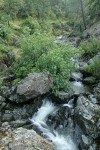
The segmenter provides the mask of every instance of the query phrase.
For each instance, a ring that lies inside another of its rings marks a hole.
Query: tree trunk
[[[83,4],[82,0],[80,0],[81,9],[82,13],[83,22],[85,30],[86,30],[86,25],[84,13]]]

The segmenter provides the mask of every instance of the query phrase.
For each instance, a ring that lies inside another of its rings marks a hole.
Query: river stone
[[[70,80],[73,81],[81,81],[83,76],[83,74],[79,72],[73,72],[71,75]]]
[[[91,143],[90,143],[89,139],[86,135],[82,135],[82,139],[83,145],[86,147],[84,148],[88,148]]]
[[[99,127],[97,125],[98,119],[99,121],[100,113],[100,105],[95,104],[90,101],[90,100],[83,96],[80,96],[77,101],[77,106],[75,108],[75,119],[77,123],[80,127],[82,129],[83,133],[88,135],[89,136],[94,139],[98,137],[100,133]]]
[[[94,90],[94,94],[97,99],[99,104],[100,104],[100,82],[97,84],[96,84],[93,90]]]
[[[5,97],[11,101],[17,103],[23,103],[42,95],[48,93],[52,87],[53,83],[53,81],[49,73],[47,72],[43,73],[32,73],[30,74],[24,79],[16,86],[12,86],[14,87],[4,89],[3,92],[4,97]]]
[[[71,83],[74,94],[78,95],[81,94],[89,94],[90,92],[88,88],[88,87],[85,86],[82,82],[78,81],[75,81],[71,82]]]
[[[94,63],[94,60],[96,60],[100,61],[100,51],[99,53],[89,60],[88,63],[89,65]]]
[[[89,77],[86,77],[83,81],[83,83],[91,85],[91,84],[95,84],[96,80],[95,77],[91,77],[93,76]]]
[[[45,139],[40,136],[33,130],[28,130],[24,128],[18,128],[18,129],[11,131],[13,130],[8,130],[8,132],[6,132],[6,136],[2,138],[1,143],[2,141],[2,148],[3,146],[5,150],[7,149],[14,150],[53,150],[53,148],[52,144]]]
[[[84,77],[87,77],[91,75],[91,74],[87,69],[88,65],[89,67],[88,63],[84,62],[79,62],[79,69],[81,73],[82,73]]]
[[[97,100],[95,96],[91,94],[88,96],[88,97],[91,102],[95,104],[97,103]]]
[[[21,81],[17,87],[17,89],[16,93],[24,98],[16,102],[18,103],[22,102],[27,101],[40,95],[47,94],[45,93],[49,92],[52,86],[52,82],[53,84],[51,77],[49,73],[32,73],[27,76],[29,77],[27,77]]]
[[[59,100],[61,103],[65,103],[67,101],[73,96],[73,92],[69,92],[59,91],[57,96],[59,99]]]
[[[0,112],[3,108],[4,110],[5,105],[6,107],[5,98],[1,96],[0,96]]]

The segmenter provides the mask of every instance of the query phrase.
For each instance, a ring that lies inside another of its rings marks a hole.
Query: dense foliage
[[[88,40],[90,41],[82,41],[80,45],[80,51],[82,51],[82,55],[88,58],[90,58],[96,55],[100,50],[100,44],[99,40],[93,39]]]
[[[55,38],[52,36],[64,35],[65,37],[68,36],[72,41],[71,37],[82,34],[83,31],[89,26],[98,20],[100,15],[100,8],[99,10],[100,1],[98,0],[41,0],[0,0],[0,57],[3,58],[4,52],[13,52],[16,58],[16,60],[13,65],[13,73],[15,73],[17,78],[14,83],[25,77],[28,73],[36,71],[38,72],[43,71],[49,71],[54,79],[54,84],[53,91],[55,92],[60,89],[69,89],[69,77],[70,73],[74,68],[73,64],[70,62],[70,58],[73,57],[75,50],[70,46],[66,46],[62,44],[57,44]],[[82,42],[80,46],[80,50],[83,56],[88,56],[92,57],[99,52],[100,48],[99,42],[94,39],[90,41]],[[90,66],[89,70],[94,74],[95,72],[93,68],[95,68],[95,64],[94,66]],[[1,81],[2,84],[2,78],[0,75]],[[95,63],[98,67],[98,65],[96,61]]]
[[[74,68],[74,64],[72,62],[71,64],[70,58],[73,56],[74,52],[74,51],[71,46],[66,47],[66,45],[62,44],[59,43],[59,44],[56,43],[53,38],[49,38],[46,34],[34,34],[36,35],[31,35],[28,37],[20,38],[17,44],[19,45],[21,49],[21,53],[20,58],[18,58],[14,64],[14,69],[16,74],[18,78],[22,78],[26,76],[28,73],[36,71],[37,72],[50,72],[53,78],[54,82],[53,91],[56,92],[60,89],[65,89],[69,90],[69,76],[71,72]]]
[[[98,59],[94,59],[94,63],[90,64],[87,68],[87,71],[93,74],[93,75],[96,79],[100,80],[100,61]]]

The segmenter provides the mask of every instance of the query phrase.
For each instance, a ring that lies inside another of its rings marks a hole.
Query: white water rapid
[[[46,123],[49,114],[55,114],[57,112],[58,108],[59,107],[57,107],[51,102],[47,100],[44,100],[42,105],[41,108],[39,108],[37,112],[36,112],[31,120],[34,125],[36,125],[39,129],[40,130],[42,131],[44,136],[48,138],[46,139],[48,139],[53,142],[55,150],[77,150],[77,149],[74,143],[69,135],[63,136],[65,135],[59,135],[61,134],[56,131],[50,128]]]

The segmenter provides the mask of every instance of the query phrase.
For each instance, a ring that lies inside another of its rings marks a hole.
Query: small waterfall
[[[48,126],[46,123],[47,120],[49,115],[54,114],[56,113],[59,108],[57,107],[51,102],[47,100],[44,100],[42,105],[40,109],[39,107],[39,110],[36,112],[31,120],[33,124],[37,126],[43,133],[44,136],[51,141],[52,141],[55,147],[55,150],[77,150],[77,149],[74,143],[69,135],[62,135],[57,131],[53,129],[54,128]]]
[[[72,84],[73,90],[75,94],[85,93],[86,92],[86,88],[81,81],[73,81]]]
[[[67,104],[63,104],[64,107],[66,107],[66,106],[70,108],[73,108],[74,106],[74,99],[71,99]]]

